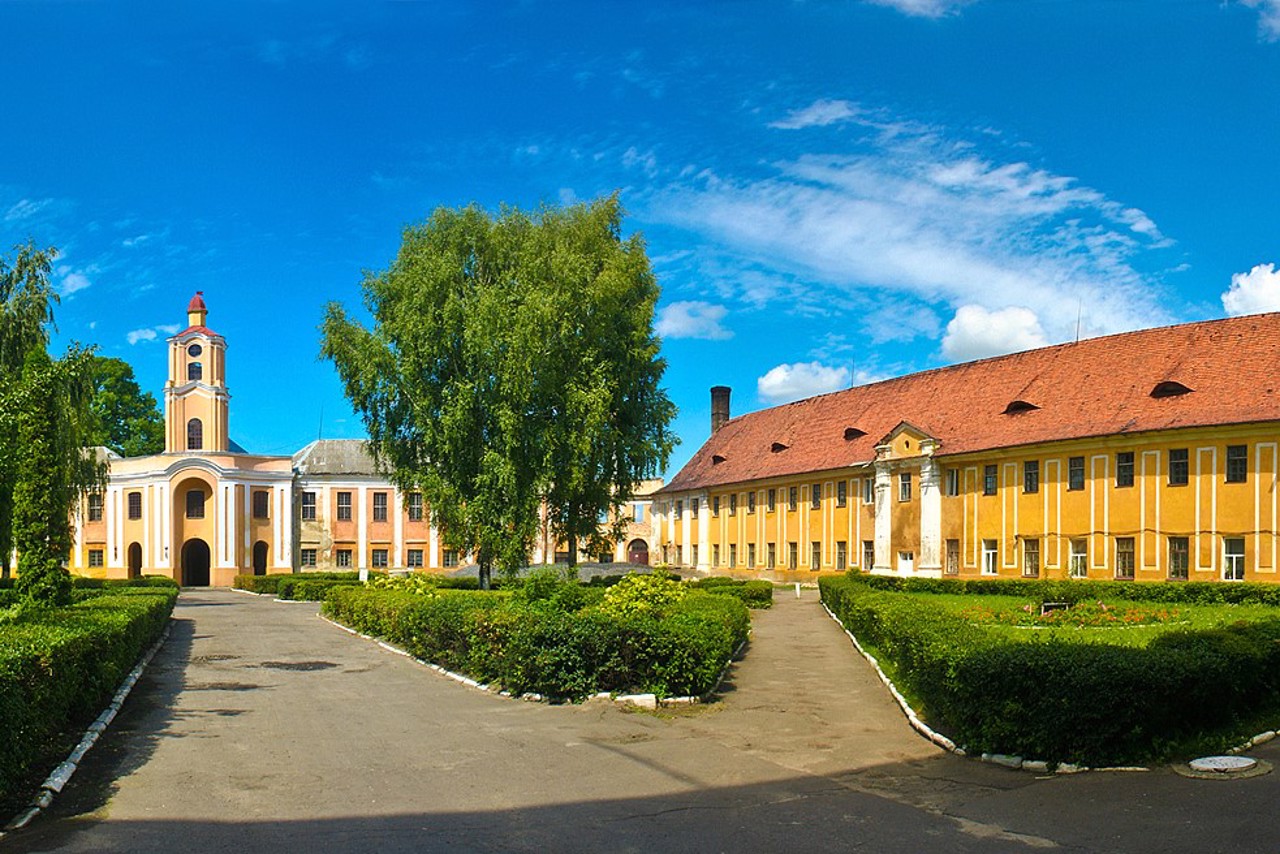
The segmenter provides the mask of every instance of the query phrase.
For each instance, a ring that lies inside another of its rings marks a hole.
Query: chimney
[[[711,431],[713,435],[730,419],[730,400],[731,388],[726,386],[713,386],[711,390]]]

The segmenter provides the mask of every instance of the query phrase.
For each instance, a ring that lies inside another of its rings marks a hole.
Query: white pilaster
[[[698,496],[699,504],[698,527],[698,557],[696,569],[700,573],[708,573],[711,568],[711,550],[709,542],[710,524],[710,511],[707,496],[703,494]]]
[[[388,561],[390,567],[405,566],[407,562],[404,557],[403,548],[403,517],[405,510],[405,497],[399,490],[394,490],[392,494],[392,507],[388,509],[393,515],[393,541],[394,553]]]
[[[166,569],[171,568],[172,560],[172,530],[170,500],[168,484],[157,484],[156,507],[158,512],[157,541],[158,552],[157,567]]]
[[[678,563],[683,566],[688,565],[692,555],[692,497],[686,497],[683,502],[683,506],[679,521],[681,528],[681,552],[678,558]]]
[[[143,569],[154,565],[154,556],[150,553],[152,549],[152,538],[151,534],[152,524],[152,518],[155,511],[154,504],[153,484],[147,484],[143,489],[143,536],[141,545],[143,552],[142,559]]]
[[[293,563],[293,520],[292,509],[294,505],[292,490],[292,480],[287,484],[281,485],[276,488],[280,496],[280,509],[278,515],[280,522],[282,549],[285,556],[284,563],[292,567]],[[328,505],[326,503],[326,518]],[[250,565],[246,561],[246,566]]]
[[[428,511],[423,511],[427,513],[427,518],[429,530],[429,557],[428,566],[435,568],[440,567],[439,531],[434,521],[433,514]]]
[[[367,542],[367,487],[361,485],[357,492],[358,499],[357,518],[357,527],[358,552],[354,563],[357,568],[364,568],[368,567]]]
[[[942,576],[941,492],[939,480],[940,470],[932,455],[934,448],[933,443],[923,443],[925,456],[920,473],[920,555],[916,567],[916,574],[928,576]]]
[[[252,516],[252,484],[246,483],[243,485],[244,497],[242,508],[244,517],[243,534],[241,545],[241,554],[240,565],[251,570],[252,564],[251,522]]]
[[[885,459],[877,459],[875,466],[875,490],[874,545],[875,559],[872,571],[878,573],[893,573],[893,563],[891,550],[892,514],[893,501],[892,476],[889,460]]]
[[[116,487],[109,487],[104,512],[106,516],[106,540],[104,560],[104,564],[109,567],[117,566],[115,558],[118,551],[119,537],[118,530],[122,523],[120,509],[120,489]]]

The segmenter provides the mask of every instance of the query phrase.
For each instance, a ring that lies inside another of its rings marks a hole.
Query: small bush
[[[679,601],[687,594],[687,589],[681,582],[659,573],[643,574],[637,573],[628,575],[607,590],[601,607],[604,612],[615,617],[624,617],[656,614]]]
[[[733,596],[740,599],[750,608],[770,608],[773,603],[773,585],[770,581],[760,580],[745,581],[727,577],[713,576],[688,582],[690,587],[713,593]]]

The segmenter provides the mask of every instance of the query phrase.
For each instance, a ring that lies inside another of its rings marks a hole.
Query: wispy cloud
[[[977,0],[864,0],[873,5],[889,7],[909,16],[931,18],[935,19],[958,13],[960,9]]]
[[[827,365],[814,361],[778,365],[757,379],[757,393],[761,400],[773,404],[789,402],[847,387],[850,382],[850,368]]]
[[[655,330],[660,337],[673,339],[688,338],[710,340],[724,340],[732,337],[733,333],[721,324],[727,313],[727,308],[721,305],[716,305],[703,301],[677,301],[661,309]]]
[[[1259,14],[1258,27],[1259,39],[1268,42],[1275,42],[1280,41],[1280,0],[1240,0],[1244,6],[1257,10]]]
[[[83,272],[72,272],[63,276],[59,290],[62,296],[68,296],[91,286],[91,282]]]
[[[1247,273],[1238,273],[1233,275],[1228,290],[1222,294],[1221,299],[1226,313],[1231,316],[1235,316],[1265,312],[1280,311],[1280,271],[1275,270],[1275,264],[1257,264]]]
[[[803,108],[791,110],[785,118],[771,123],[769,127],[780,129],[798,129],[827,126],[852,119],[858,115],[858,108],[851,101],[821,99]]]
[[[964,137],[908,120],[868,113],[852,106],[853,120],[872,129],[868,138],[846,142],[846,152],[803,154],[775,164],[772,177],[741,179],[703,171],[654,194],[649,201],[650,217],[692,231],[720,249],[726,287],[741,287],[724,255],[733,252],[741,269],[757,271],[774,285],[793,277],[804,282],[811,305],[842,297],[905,299],[910,306],[979,306],[991,312],[1017,305],[1035,314],[1047,340],[1065,340],[1075,333],[1078,314],[1083,312],[1085,334],[1121,331],[1167,320],[1158,282],[1135,266],[1142,253],[1170,245],[1153,220],[1140,209],[1121,203],[1071,177],[1021,161],[1010,161],[985,153]],[[782,287],[758,290],[753,301],[759,306],[789,294]],[[922,309],[916,330],[925,335],[937,320]]]
[[[5,222],[21,222],[34,217],[54,204],[54,200],[49,198],[41,199],[31,199],[23,198],[9,207],[3,218]]]

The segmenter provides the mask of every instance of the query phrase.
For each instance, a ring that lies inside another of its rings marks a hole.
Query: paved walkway
[[[777,608],[757,615],[754,640],[720,702],[670,715],[625,711],[608,704],[557,707],[514,701],[469,689],[316,619],[316,607],[211,590],[182,594],[173,633],[112,728],[48,816],[4,844],[14,851],[395,851],[399,850],[566,851],[716,850],[1017,851],[1055,847],[1080,851],[1272,851],[1280,847],[1268,815],[1280,792],[1280,775],[1227,783],[1189,781],[1165,771],[1142,775],[1086,775],[1046,780],[950,757],[915,735],[809,590],[801,600],[780,590]]]

